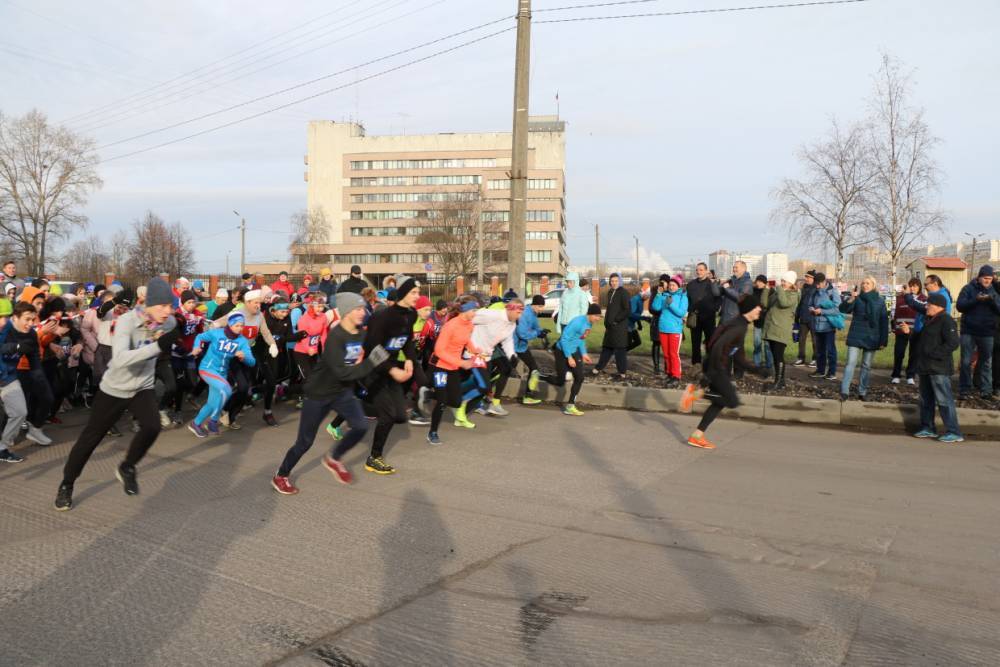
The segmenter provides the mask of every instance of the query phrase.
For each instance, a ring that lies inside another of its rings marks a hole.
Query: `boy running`
[[[586,340],[594,323],[602,317],[600,305],[591,303],[587,308],[586,314],[577,316],[564,325],[560,338],[554,346],[555,369],[553,374],[545,378],[547,383],[558,388],[565,385],[567,372],[571,373],[573,380],[569,396],[562,411],[567,416],[581,416],[585,414],[574,405],[584,379],[583,364],[593,362],[587,353]]]

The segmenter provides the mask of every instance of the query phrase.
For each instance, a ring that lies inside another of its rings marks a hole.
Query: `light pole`
[[[636,284],[638,285],[640,281],[639,262],[639,241],[636,235],[633,236],[635,243],[635,252],[636,274]]]
[[[970,276],[975,272],[975,268],[977,244],[978,239],[987,235],[985,233],[973,234],[967,232],[964,234],[972,239],[972,254],[970,258]]]
[[[245,237],[246,225],[245,220],[237,210],[233,210],[234,214],[241,219],[241,223],[240,227],[241,233],[241,243],[240,266],[240,270],[241,278],[245,271]]]

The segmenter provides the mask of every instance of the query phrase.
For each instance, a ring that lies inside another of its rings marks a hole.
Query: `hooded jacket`
[[[571,272],[566,275],[566,281],[573,281],[576,283],[574,287],[564,289],[559,304],[556,332],[561,332],[564,324],[568,325],[572,320],[581,315],[585,315],[590,304],[590,296],[579,287],[579,275],[575,272]]]
[[[271,284],[271,290],[274,292],[283,291],[288,299],[295,293],[295,289],[292,283],[287,280],[282,281],[278,280]]]
[[[795,315],[799,309],[799,293],[794,290],[783,288],[780,284],[769,290],[765,291],[763,303],[767,309],[762,331],[763,340],[778,342],[790,347],[793,343],[793,330]]]
[[[176,318],[172,316],[167,318],[162,325],[152,325],[145,316],[142,308],[138,307],[117,318],[111,342],[112,356],[107,369],[100,382],[100,390],[109,395],[118,398],[130,398],[141,391],[153,389],[155,382],[155,366],[161,350],[159,345],[155,344],[157,331],[170,332],[176,327]]]
[[[586,339],[592,328],[592,324],[587,315],[581,315],[568,322],[556,344],[558,348],[567,358],[578,354],[582,356],[587,354]]]
[[[845,301],[840,304],[839,309],[843,314],[851,313],[852,317],[847,336],[847,346],[873,351],[886,346],[888,339],[888,315],[883,298],[875,290],[862,292],[852,301]]]
[[[748,271],[741,276],[733,276],[730,280],[731,286],[727,288],[721,288],[723,299],[722,312],[720,323],[724,324],[733,320],[740,315],[739,310],[738,301],[741,296],[748,294],[752,294],[753,288],[753,281]]]
[[[988,288],[982,286],[977,278],[963,287],[956,301],[956,308],[962,314],[961,321],[961,334],[977,337],[990,337],[994,336],[997,324],[997,319],[1000,315],[1000,296],[994,289],[992,285]],[[983,300],[979,299],[980,295],[985,295],[990,298]]]
[[[536,314],[532,308],[526,307],[516,324],[514,341],[516,353],[522,353],[526,352],[530,341],[540,336],[545,331],[541,325]]]
[[[823,309],[822,313],[818,315],[813,314],[812,329],[818,333],[823,333],[835,330],[828,320],[828,316],[836,315],[840,313],[839,308],[841,301],[840,295],[834,287],[828,283],[826,288],[816,288],[811,295],[809,307]],[[825,307],[824,304],[830,304]]]
[[[517,323],[509,320],[506,309],[478,309],[472,321],[474,325],[471,341],[476,347],[487,353],[491,352],[497,345],[501,345],[505,357],[509,358],[516,355],[513,338]]]

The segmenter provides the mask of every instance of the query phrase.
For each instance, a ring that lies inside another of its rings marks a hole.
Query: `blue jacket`
[[[587,315],[579,315],[572,319],[563,329],[559,340],[556,344],[566,357],[570,357],[577,353],[583,355],[587,354],[587,349],[585,340],[591,331],[592,325]]]
[[[997,319],[1000,315],[1000,297],[993,287],[985,288],[979,283],[977,278],[963,287],[956,301],[956,308],[962,314],[961,321],[961,334],[977,337],[993,337],[996,331]],[[978,299],[979,295],[986,295],[990,299],[981,301]]]
[[[818,333],[828,332],[835,329],[828,320],[828,316],[833,316],[840,315],[839,306],[841,302],[841,298],[839,293],[833,286],[828,284],[825,289],[821,289],[817,288],[813,293],[810,299],[809,308],[821,308],[824,302],[828,302],[832,303],[832,307],[824,308],[822,313],[818,315],[814,315],[812,326],[814,331]]]
[[[748,294],[752,294],[753,288],[753,281],[748,271],[741,276],[733,276],[730,281],[731,285],[729,288],[722,288],[723,303],[721,313],[720,324],[724,324],[733,320],[740,315],[738,301],[741,296]]]
[[[914,323],[914,332],[921,332],[926,321],[926,301],[917,300],[914,295],[908,293],[906,296],[906,303],[918,313]],[[950,315],[952,308],[952,298],[948,289],[943,287],[938,291],[943,294],[946,300],[946,307],[944,312]]]
[[[635,331],[638,325],[642,321],[644,308],[644,301],[641,294],[637,292],[630,300],[630,312],[628,322],[628,331]]]
[[[684,323],[688,310],[688,299],[685,291],[679,290],[675,292],[661,292],[655,296],[650,310],[660,310],[658,325],[659,333],[676,334],[682,334]],[[667,297],[671,297],[670,302],[667,302]]]
[[[5,386],[18,379],[17,368],[19,361],[23,355],[19,348],[20,335],[14,328],[12,322],[8,320],[6,324],[0,331],[0,386]]]
[[[250,367],[256,364],[248,339],[241,335],[234,339],[230,339],[226,336],[224,328],[217,328],[199,334],[194,340],[194,349],[204,344],[207,348],[203,355],[200,366],[200,370],[226,378],[229,372],[229,364],[237,352],[244,352],[243,363]]]
[[[529,342],[543,333],[544,329],[540,324],[537,315],[529,305],[524,310],[519,318],[515,329],[514,338],[515,352],[522,353],[527,351]]]

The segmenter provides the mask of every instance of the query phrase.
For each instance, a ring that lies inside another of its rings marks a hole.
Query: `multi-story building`
[[[818,262],[807,259],[797,259],[789,262],[788,265],[789,270],[795,271],[801,280],[806,272],[812,270],[822,273],[827,276],[834,276],[835,268],[834,264],[823,262]]]
[[[442,218],[460,221],[448,230],[454,234],[479,234],[474,218],[481,216],[489,228],[484,275],[506,277],[512,140],[510,132],[418,135],[368,136],[361,124],[315,121],[308,124],[307,182],[309,211],[322,213],[329,225],[328,243],[293,246],[293,272],[312,265],[328,266],[336,274],[346,274],[355,263],[370,275],[405,274],[421,277],[443,274],[452,250],[430,240],[427,231],[441,232]],[[567,268],[565,193],[565,124],[556,117],[532,117],[529,122],[528,191],[526,246],[526,273],[529,280],[564,274]],[[475,264],[469,273],[475,275]]]
[[[732,269],[732,264],[733,260],[728,250],[721,249],[709,254],[708,265],[710,271],[714,271],[717,277],[721,278],[729,275]]]
[[[789,264],[787,254],[783,253],[765,253],[763,260],[763,273],[771,280],[779,280],[784,273],[788,271]]]

